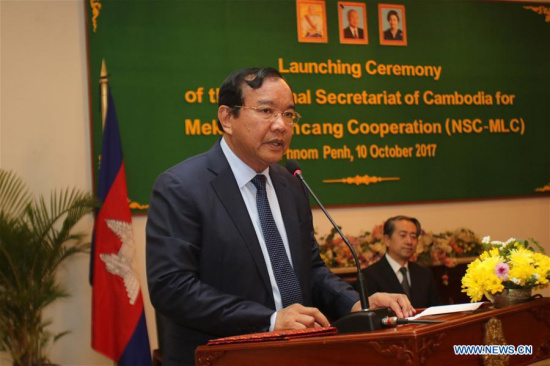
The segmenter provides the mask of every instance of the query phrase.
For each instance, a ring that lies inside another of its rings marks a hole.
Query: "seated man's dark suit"
[[[410,301],[415,308],[422,308],[439,305],[440,301],[431,270],[418,264],[410,261],[408,265],[411,281],[411,292]],[[364,278],[365,290],[368,297],[376,292],[405,293],[397,277],[385,256],[383,256],[379,261],[362,270]]]
[[[164,172],[157,180],[153,190],[147,225],[147,271],[150,296],[153,306],[166,320],[164,324],[163,365],[193,365],[195,348],[206,343],[209,339],[239,334],[269,331],[271,315],[275,312],[274,299],[266,264],[251,220],[233,173],[218,141],[208,152],[191,158]],[[327,316],[336,318],[346,315],[360,296],[347,284],[331,273],[319,256],[319,249],[315,239],[308,198],[300,182],[283,168],[275,163],[269,171],[278,199],[288,239],[293,265],[301,286],[305,306],[316,306]]]

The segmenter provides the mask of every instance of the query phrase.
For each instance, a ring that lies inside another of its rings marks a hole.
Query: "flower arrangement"
[[[365,267],[379,260],[385,253],[385,245],[382,243],[383,231],[381,227],[375,227],[372,232],[366,231],[357,236],[353,236],[345,235],[356,252],[361,265]],[[320,254],[326,265],[333,268],[348,267],[355,267],[355,263],[352,254],[334,228],[326,237],[322,237],[318,240],[320,247]]]
[[[455,267],[461,258],[466,258],[477,257],[484,250],[480,240],[473,231],[465,228],[458,228],[454,230],[447,230],[437,234],[423,231],[419,239],[416,252],[416,258],[411,258],[419,263],[425,265],[444,265],[447,267]]]
[[[448,267],[454,267],[457,263],[459,258],[476,257],[483,252],[483,247],[477,236],[471,230],[460,228],[453,231],[449,230],[437,234],[423,230],[419,238],[416,252],[410,259],[424,265],[444,265]],[[385,254],[386,250],[383,240],[383,224],[374,226],[371,232],[366,231],[357,236],[346,236],[358,255],[362,267],[366,267],[376,262]],[[334,228],[327,236],[319,238],[321,256],[328,267],[355,267],[352,255],[343,241],[337,234]]]
[[[519,240],[512,238],[505,242],[491,241],[489,236],[481,240],[485,250],[478,259],[469,264],[465,275],[462,280],[462,292],[466,292],[473,302],[480,301],[484,295],[490,299],[495,295],[507,289],[529,289],[546,287],[550,279],[550,257],[546,256],[543,249],[534,239],[526,240]],[[534,252],[534,246],[543,253]]]

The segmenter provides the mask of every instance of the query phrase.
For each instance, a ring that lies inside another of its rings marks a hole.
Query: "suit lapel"
[[[422,286],[422,281],[420,277],[419,276],[420,272],[418,267],[413,264],[415,263],[409,263],[409,271],[411,279],[411,302],[417,303],[422,302],[421,296],[422,292],[420,290]]]
[[[252,223],[247,209],[234,176],[225,156],[222,151],[219,142],[208,152],[209,160],[209,169],[218,176],[212,180],[211,184],[222,204],[227,211],[230,218],[242,237],[254,261],[268,292],[272,294],[270,281],[265,261]]]

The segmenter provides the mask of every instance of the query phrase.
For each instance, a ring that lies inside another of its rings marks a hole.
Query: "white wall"
[[[91,189],[90,143],[84,9],[89,1],[14,1],[0,0],[0,66],[0,167],[14,170],[26,180],[34,192],[48,194],[52,188],[71,186]],[[533,237],[539,240],[550,254],[550,198],[513,199],[493,201],[431,204],[397,205],[367,208],[331,209],[334,219],[352,236],[363,230],[368,230],[389,216],[404,214],[417,217],[428,230],[436,231],[461,227],[470,228],[480,236],[489,235],[497,239],[506,239],[512,236],[524,238]],[[47,313],[54,321],[52,331],[70,329],[72,333],[59,341],[51,350],[51,361],[63,365],[112,365],[111,361],[91,349],[90,345],[91,289],[88,284],[88,257],[83,255],[66,264],[59,277],[67,286],[73,297],[52,306]],[[146,284],[144,266],[144,237],[145,217],[138,217],[133,219],[142,285]],[[148,324],[152,346],[156,348],[156,335],[153,312],[144,286]],[[314,211],[317,232],[325,235],[330,229],[330,225],[319,210]],[[81,229],[91,233],[92,219],[87,219],[80,225]],[[8,361],[0,357],[0,364]]]

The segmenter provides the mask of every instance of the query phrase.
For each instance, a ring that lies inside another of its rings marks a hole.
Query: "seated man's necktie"
[[[407,272],[408,272],[406,267],[402,267],[398,270],[402,273],[403,277],[401,284],[406,295],[410,298],[411,290],[410,285],[408,279]]]

